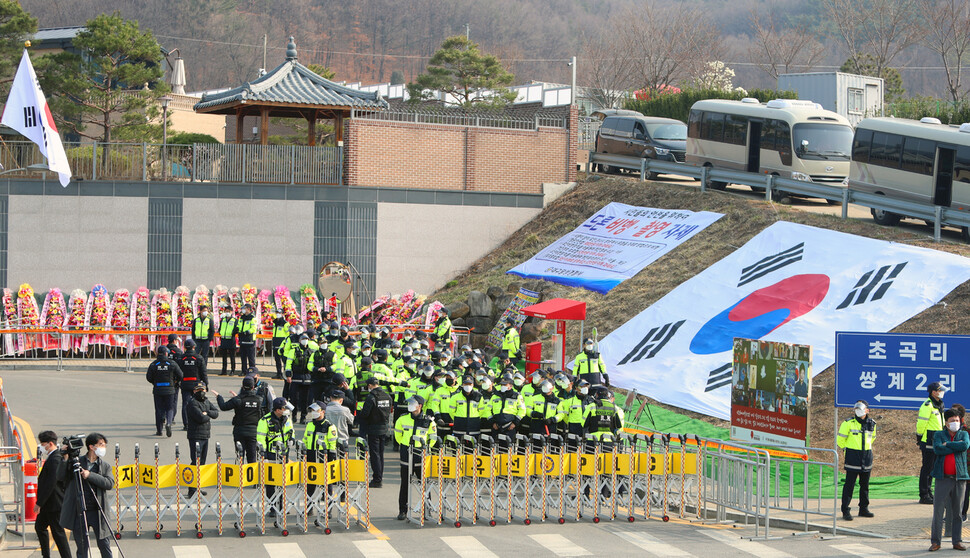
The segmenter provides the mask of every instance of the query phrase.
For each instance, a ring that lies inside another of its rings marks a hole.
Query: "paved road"
[[[245,556],[279,558],[296,558],[319,555],[321,550],[371,558],[385,558],[420,554],[482,558],[501,556],[642,556],[693,556],[744,555],[781,558],[789,556],[910,556],[923,552],[926,541],[849,538],[825,540],[813,535],[793,537],[790,531],[772,530],[783,539],[755,543],[741,538],[754,536],[753,528],[693,523],[675,518],[669,523],[645,519],[632,524],[624,522],[582,523],[485,526],[467,525],[459,530],[449,526],[427,526],[423,529],[395,520],[398,476],[391,457],[384,488],[371,491],[372,527],[368,530],[354,526],[348,532],[340,528],[328,537],[313,527],[308,535],[290,522],[291,535],[285,538],[269,526],[264,536],[251,527],[247,538],[239,539],[232,530],[220,538],[212,528],[207,530],[205,538],[197,541],[189,531],[177,539],[170,524],[161,540],[151,539],[146,532],[138,539],[129,531],[121,541],[127,557],[168,556],[179,558],[232,557]],[[133,443],[140,443],[145,451],[157,442],[170,463],[176,441],[185,443],[184,433],[177,431],[171,439],[154,437],[151,390],[142,374],[77,370],[61,371],[3,371],[4,392],[16,415],[28,423],[34,433],[51,428],[61,434],[99,431],[122,446],[122,462],[131,462]],[[213,428],[213,439],[228,448],[231,441],[230,417],[219,417]],[[222,394],[239,385],[239,378],[214,377],[212,384]],[[10,545],[3,556],[17,557],[40,556],[31,547],[36,544],[31,530],[28,545],[32,550],[16,552]],[[864,527],[861,520],[851,527]]]

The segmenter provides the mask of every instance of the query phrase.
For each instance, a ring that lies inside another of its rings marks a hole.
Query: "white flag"
[[[58,173],[60,182],[65,188],[70,181],[71,175],[69,163],[44,94],[41,89],[26,49],[25,49],[7,100],[0,123],[17,131],[38,145],[41,152],[48,160],[48,169]]]

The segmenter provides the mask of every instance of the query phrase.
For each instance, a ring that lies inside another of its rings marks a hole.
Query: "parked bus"
[[[847,119],[808,100],[775,99],[763,104],[753,97],[740,100],[701,100],[692,106],[689,117],[686,161],[694,165],[770,174],[798,180],[832,184],[844,184],[848,175],[852,140],[852,128]],[[710,181],[709,186],[716,189],[725,189],[726,182]]]
[[[958,127],[941,124],[937,118],[924,118],[920,121],[898,118],[881,117],[864,119],[857,125],[852,147],[852,159],[849,176],[850,189],[921,203],[970,211],[970,123],[965,123]],[[904,216],[872,208],[873,219],[881,225],[894,226]],[[968,239],[967,229],[963,229],[964,238]]]

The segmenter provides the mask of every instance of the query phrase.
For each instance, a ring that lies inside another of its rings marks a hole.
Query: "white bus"
[[[970,123],[965,123],[958,127],[941,124],[937,118],[924,118],[919,121],[886,117],[864,119],[857,125],[852,148],[852,159],[849,176],[849,189],[884,195],[894,198],[970,211]],[[903,215],[872,209],[872,216],[877,223],[889,226],[895,225]]]
[[[849,170],[852,128],[847,119],[811,101],[803,100],[775,99],[763,104],[753,97],[740,100],[701,100],[692,105],[689,118],[686,160],[689,164],[776,175],[797,180],[834,184],[844,184]],[[717,189],[727,187],[725,182],[711,181],[710,186]]]

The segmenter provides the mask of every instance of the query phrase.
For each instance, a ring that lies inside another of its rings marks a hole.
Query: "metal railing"
[[[439,111],[417,110],[397,110],[367,111],[354,108],[351,113],[351,118],[393,122],[401,122],[474,127],[501,128],[527,130],[533,130],[543,127],[568,128],[568,118],[560,116],[554,116],[538,113],[532,118],[483,112]]]
[[[2,378],[0,381],[0,434],[2,438],[0,445],[0,486],[5,493],[8,485],[12,490],[13,502],[8,502],[0,496],[0,513],[8,523],[12,519],[16,522],[14,532],[21,536],[21,547],[26,546],[26,521],[24,471],[24,444],[33,441],[25,441],[22,434],[15,423],[13,414],[3,392]],[[9,527],[5,527],[0,536],[1,540]]]
[[[600,119],[592,117],[580,117],[578,128],[578,149],[584,149],[592,152],[595,148],[595,144],[596,136],[601,126],[602,122]]]
[[[778,176],[655,160],[637,157],[591,152],[586,167],[587,174],[599,165],[639,172],[642,181],[652,172],[679,175],[699,180],[701,192],[706,191],[715,182],[739,184],[764,189],[765,200],[769,201],[783,193],[787,193],[840,202],[842,207],[841,217],[847,220],[849,203],[923,220],[934,225],[934,241],[940,241],[942,226],[970,227],[970,212],[939,206],[891,198],[886,196],[858,191],[838,185],[793,180]]]
[[[343,180],[343,148],[288,145],[222,144],[163,144],[103,143],[73,144],[67,143],[65,148],[74,180],[110,180],[247,183],[340,185]],[[22,169],[47,162],[34,143],[23,141],[6,141],[0,147],[0,162],[6,170]],[[41,178],[45,171],[25,170],[19,177]]]

